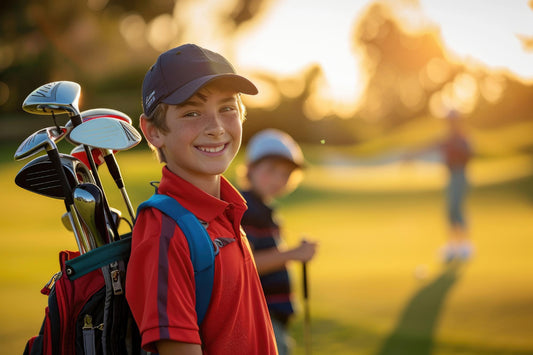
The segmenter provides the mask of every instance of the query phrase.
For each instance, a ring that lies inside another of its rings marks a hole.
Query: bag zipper
[[[84,316],[84,324],[82,328],[83,343],[84,349],[84,355],[96,355],[96,347],[95,336],[96,338],[95,331],[97,329],[103,332],[104,324],[96,325],[98,326],[93,326],[92,317],[89,313]]]

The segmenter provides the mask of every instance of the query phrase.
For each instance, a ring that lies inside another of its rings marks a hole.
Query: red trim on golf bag
[[[69,353],[75,354],[76,323],[83,307],[96,292],[105,287],[105,281],[102,274],[101,269],[97,269],[73,281],[70,280],[66,277],[61,277],[56,283],[55,291],[59,310],[60,324],[60,331],[62,335],[61,349]],[[66,276],[65,263],[68,260],[80,255],[79,252],[60,252],[60,261],[62,273]]]
[[[69,280],[66,276],[65,262],[68,260],[80,255],[79,252],[66,251],[62,251],[59,255],[61,270],[62,274],[53,285],[46,285],[41,292],[44,294],[49,294],[49,303],[45,310],[45,318],[39,335],[30,339],[27,344],[24,353],[29,355],[36,354],[53,355],[60,354],[76,354],[76,338],[77,322],[81,311],[94,294],[105,287],[105,281],[101,269],[97,269],[73,281]],[[58,325],[59,329],[55,329]]]

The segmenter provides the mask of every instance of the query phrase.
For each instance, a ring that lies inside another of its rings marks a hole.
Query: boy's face
[[[248,175],[252,189],[265,200],[270,200],[281,196],[284,192],[290,177],[295,168],[294,164],[286,159],[274,157],[267,157],[252,165],[249,169]]]
[[[221,174],[225,171],[237,153],[241,143],[242,133],[242,124],[236,92],[208,84],[187,101],[179,105],[169,105],[166,115],[167,133],[157,129],[157,138],[151,143],[161,149],[165,155],[167,166],[172,172],[193,183],[202,179]]]

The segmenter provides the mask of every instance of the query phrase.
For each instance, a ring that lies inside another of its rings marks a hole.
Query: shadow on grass
[[[312,315],[311,324],[310,350],[312,354],[358,355],[366,355],[372,353],[372,350],[379,344],[380,338],[378,334],[362,327],[356,325],[343,323],[331,318],[328,318]],[[305,351],[306,345],[304,337],[303,320],[299,319],[292,324],[291,329],[291,334],[294,340],[294,344],[293,355],[308,355]]]
[[[444,301],[458,278],[461,265],[454,264],[447,267],[440,276],[417,292],[412,298],[404,310],[395,328],[385,341],[382,346],[377,355],[430,355],[434,346],[433,339],[435,331],[438,325],[439,318]]]

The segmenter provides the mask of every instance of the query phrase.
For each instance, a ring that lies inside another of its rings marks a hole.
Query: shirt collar
[[[233,222],[240,221],[247,207],[244,199],[236,189],[222,175],[220,190],[221,200],[205,192],[172,172],[165,166],[162,168],[162,178],[158,190],[159,193],[168,195],[179,201],[185,208],[191,212],[201,220],[207,222],[214,220],[217,216],[222,215],[227,210],[232,210]]]

